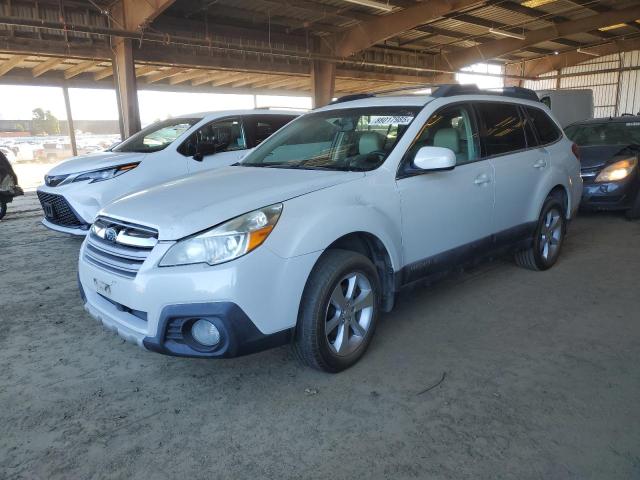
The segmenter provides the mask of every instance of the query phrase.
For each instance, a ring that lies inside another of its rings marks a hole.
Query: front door
[[[401,167],[397,184],[401,200],[402,214],[402,228],[406,281],[447,269],[453,264],[464,261],[484,247],[492,232],[492,218],[494,199],[494,172],[490,161],[481,160],[476,124],[471,108],[465,104],[456,104],[442,108],[430,117],[422,131],[408,152],[403,162],[410,162],[419,148],[426,146],[450,148],[456,155],[457,164],[453,170],[428,173],[403,178]]]

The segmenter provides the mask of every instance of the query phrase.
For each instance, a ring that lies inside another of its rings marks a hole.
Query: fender
[[[384,186],[379,183],[375,185],[356,185],[349,183],[336,186],[310,196],[297,197],[285,203],[282,217],[265,245],[269,246],[276,254],[284,258],[294,257],[324,250],[336,240],[350,233],[363,232],[376,236],[382,243],[388,252],[394,272],[402,268],[401,214],[399,199],[394,185]],[[371,178],[364,177],[361,182],[373,183]],[[322,205],[321,209],[316,205]]]
[[[567,218],[571,218],[572,207],[573,203],[572,180],[568,172],[554,164],[554,162],[550,162],[550,167],[546,170],[543,178],[539,181],[527,214],[528,221],[535,221],[539,218],[541,210],[545,200],[551,191],[559,185],[563,187],[567,196],[568,203]]]

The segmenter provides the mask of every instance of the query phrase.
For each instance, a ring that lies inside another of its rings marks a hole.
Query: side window
[[[477,104],[476,107],[481,121],[480,136],[482,143],[484,156],[494,156],[527,149],[524,127],[524,122],[521,117],[518,108],[516,104],[483,102]]]
[[[561,136],[561,132],[557,126],[542,109],[530,107],[526,108],[528,116],[531,120],[540,140],[540,143],[544,145],[552,143],[558,140]]]
[[[284,115],[273,115],[253,116],[253,115],[245,119],[245,123],[250,125],[253,132],[254,144],[255,147],[265,140],[282,127],[291,121],[295,117],[291,117]]]
[[[432,146],[450,148],[456,155],[457,164],[460,165],[472,162],[479,158],[478,139],[477,131],[471,109],[466,105],[460,104],[446,107],[436,112],[429,118],[418,137],[408,152],[408,158],[411,162],[419,149],[425,146]]]
[[[243,126],[241,121],[237,119],[226,119],[219,121],[215,121],[200,128],[195,132],[182,144],[178,150],[182,154],[188,156],[192,156],[198,153],[205,156],[217,153],[247,149]]]
[[[538,146],[539,144],[535,131],[531,117],[528,116],[525,109],[521,107],[520,112],[521,116],[524,120],[524,127],[526,139],[527,147],[532,148]]]
[[[550,109],[551,109],[551,98],[548,96],[542,97],[540,101]]]

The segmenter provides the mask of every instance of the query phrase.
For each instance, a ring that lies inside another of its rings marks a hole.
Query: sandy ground
[[[592,215],[574,221],[560,264],[546,274],[520,270],[507,261],[496,262],[427,290],[421,289],[403,294],[395,311],[384,317],[368,354],[357,366],[339,375],[327,375],[298,366],[288,347],[238,359],[209,361],[172,358],[145,352],[109,333],[83,312],[75,284],[78,240],[47,231],[38,224],[39,212],[32,195],[10,206],[9,215],[0,224],[0,362],[0,479],[136,479],[353,478],[490,479],[640,479],[640,297],[638,293],[640,222],[629,223],[617,215]],[[418,393],[438,381],[446,371],[444,382],[424,394]]]

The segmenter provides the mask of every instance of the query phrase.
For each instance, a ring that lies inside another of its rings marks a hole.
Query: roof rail
[[[363,99],[375,97],[375,94],[351,94],[353,95],[348,95],[340,97],[333,101],[328,105],[331,105],[345,102]]]
[[[435,98],[440,98],[461,95],[485,94],[498,95],[507,97],[518,98],[534,101],[539,101],[537,94],[532,90],[520,87],[504,87],[500,89],[492,89],[484,90],[480,89],[474,84],[467,85],[451,84],[446,84],[437,87],[437,89],[430,95]]]
[[[538,102],[540,100],[536,92],[530,89],[525,88],[521,87],[513,86],[511,87],[503,87],[500,93],[504,96],[519,98]]]
[[[432,92],[431,97],[438,98],[449,97],[459,95],[478,94],[482,93],[478,86],[474,84],[463,85],[457,84],[444,84],[436,87],[436,91]]]

